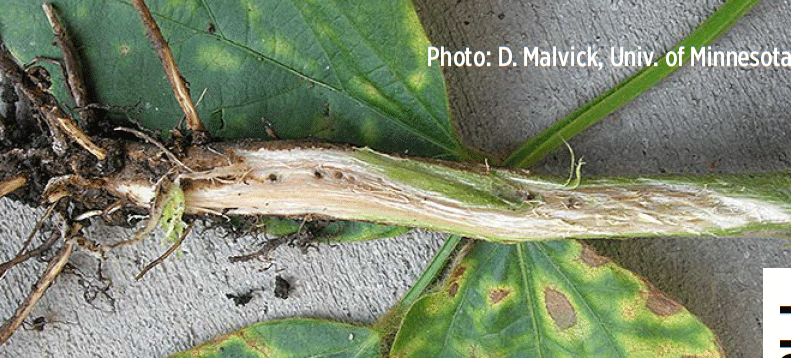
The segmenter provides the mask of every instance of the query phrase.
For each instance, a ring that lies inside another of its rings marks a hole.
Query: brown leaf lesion
[[[675,314],[682,310],[683,306],[677,301],[658,289],[651,283],[641,276],[640,276],[640,280],[647,286],[647,290],[641,292],[641,296],[645,297],[645,308],[657,315],[663,317],[667,317]]]
[[[460,265],[455,268],[450,277],[451,280],[454,280],[460,278],[465,272],[467,268],[465,267],[467,266]]]
[[[580,255],[578,259],[587,265],[594,268],[601,266],[611,261],[612,260],[608,257],[600,255],[592,248],[588,245],[582,244],[582,249]]]
[[[450,298],[454,298],[457,293],[459,286],[460,285],[456,282],[452,282],[454,283],[451,283],[448,289],[448,294]]]
[[[494,289],[490,290],[489,295],[489,300],[492,305],[496,305],[497,304],[510,295],[512,291],[508,289],[502,288],[496,288],[498,289]]]
[[[662,292],[652,287],[648,293],[645,305],[652,313],[664,317],[673,315],[679,312],[683,307],[682,305]]]
[[[456,295],[460,286],[459,282],[467,270],[467,266],[460,263],[453,270],[448,278],[448,282],[446,285],[449,297],[453,299]]]
[[[576,324],[576,311],[565,294],[551,288],[545,288],[544,292],[545,306],[549,315],[559,328],[563,330],[570,328]]]

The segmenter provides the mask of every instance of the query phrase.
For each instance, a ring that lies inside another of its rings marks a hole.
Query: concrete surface
[[[115,299],[115,313],[106,312],[109,300],[99,297],[90,306],[82,295],[88,283],[74,275],[61,276],[32,314],[65,323],[49,323],[43,331],[21,330],[0,350],[0,357],[161,357],[261,319],[296,316],[328,317],[368,322],[384,312],[414,281],[440,244],[438,236],[409,234],[407,238],[322,247],[305,255],[286,247],[276,250],[274,266],[259,262],[230,265],[225,257],[251,249],[255,238],[222,239],[222,232],[211,230],[189,238],[179,259],[170,259],[136,283],[132,278],[142,266],[165,249],[155,242],[120,251],[103,269],[114,282],[110,293]],[[584,175],[606,175],[764,171],[788,168],[791,161],[791,142],[787,140],[791,118],[791,69],[685,68],[570,142],[576,153],[585,157]],[[622,0],[568,1],[510,1],[416,0],[416,6],[433,44],[459,49],[490,50],[495,53],[498,46],[582,47],[591,45],[604,50],[612,46],[638,47],[661,54],[724,3],[720,0],[635,2]],[[791,267],[786,240],[769,238],[689,239],[678,238],[595,242],[595,246],[628,268],[633,269],[682,302],[718,334],[728,357],[756,357],[761,355],[761,267]],[[495,153],[506,153],[526,139],[635,71],[604,66],[602,71],[576,68],[451,68],[445,69],[454,115],[467,143]],[[791,50],[791,4],[784,0],[765,0],[713,45],[724,50]],[[15,251],[40,213],[1,200],[2,258]],[[0,315],[6,318],[44,266],[29,264],[11,271],[3,280],[0,301]],[[568,154],[560,150],[538,166],[541,171],[563,174],[568,166]],[[275,299],[272,292],[276,272],[295,283],[292,299]],[[128,231],[94,226],[91,238],[116,240],[130,236]],[[255,288],[262,288],[246,306],[236,306],[226,296]],[[91,278],[96,262],[83,254],[72,261]]]
[[[269,263],[258,261],[230,264],[227,257],[253,251],[261,241],[250,236],[237,239],[226,238],[223,231],[196,229],[183,244],[182,252],[151,271],[140,281],[133,280],[140,269],[168,248],[152,240],[112,253],[103,267],[103,274],[113,281],[108,297],[100,294],[89,303],[85,296],[105,286],[96,279],[96,258],[78,251],[70,261],[82,272],[61,275],[38,304],[28,321],[41,316],[54,323],[45,325],[43,331],[20,329],[0,350],[1,357],[162,357],[191,347],[213,337],[259,321],[290,317],[314,317],[357,322],[371,322],[387,311],[419,276],[441,243],[439,235],[407,235],[397,238],[334,246],[322,245],[304,255],[300,249],[283,246],[272,253],[273,261]],[[9,257],[19,246],[42,211],[24,208],[3,198],[0,205],[5,214],[1,224],[3,257]],[[7,272],[0,295],[0,313],[5,319],[29,290],[31,281],[44,269],[44,264],[31,262]],[[90,231],[89,238],[113,242],[129,238],[132,231],[95,225]],[[280,275],[292,284],[292,292],[286,300],[274,297],[275,275]],[[252,301],[239,307],[227,295],[241,295],[252,290]]]

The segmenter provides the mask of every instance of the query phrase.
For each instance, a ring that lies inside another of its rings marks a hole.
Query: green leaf
[[[338,242],[353,242],[369,240],[381,238],[398,236],[412,230],[412,228],[399,226],[384,225],[367,222],[361,222],[338,220],[340,221],[333,221],[326,225],[319,227],[315,232],[318,240],[328,240]]]
[[[341,358],[345,357],[364,358],[382,357],[379,351],[380,337],[376,332],[366,328],[340,323],[309,319],[287,319],[258,323],[200,345],[190,350],[171,355],[170,358],[200,357],[205,358],[273,358],[286,357],[293,358],[304,357],[319,358],[324,357]]]
[[[429,44],[410,1],[315,1],[245,0],[230,2],[215,0],[170,1],[150,0],[148,4],[169,43],[182,74],[190,83],[193,99],[201,98],[198,109],[205,126],[216,136],[224,138],[267,137],[265,126],[268,122],[279,138],[300,138],[311,137],[369,146],[388,151],[407,151],[424,155],[465,156],[452,128],[443,78],[440,68],[425,66],[426,50]],[[96,101],[105,105],[130,107],[129,116],[150,129],[172,129],[183,115],[164,76],[164,72],[132,6],[124,1],[90,0],[63,0],[53,2],[80,48],[86,75],[90,74]],[[60,57],[59,51],[51,45],[52,33],[38,2],[10,1],[0,14],[0,30],[12,53],[21,61],[29,61],[36,56]],[[58,99],[69,98],[61,85],[56,85]],[[51,67],[52,76],[60,78],[58,68]]]
[[[648,66],[622,82],[612,89],[599,96],[589,103],[577,109],[545,130],[529,140],[509,156],[503,164],[509,167],[528,167],[536,163],[551,151],[562,145],[564,141],[576,135],[624,105],[674,72],[678,67],[671,67],[663,60],[659,60],[656,66]],[[681,46],[686,49],[681,61],[688,64],[691,54],[690,47],[700,48],[709,44],[726,31],[755,5],[761,0],[729,0],[707,20],[672,49],[676,54]]]
[[[466,257],[455,266],[441,289],[417,301],[407,314],[391,350],[391,357],[642,357],[720,357],[722,353],[714,335],[695,317],[680,305],[653,287],[642,278],[620,267],[575,241],[510,245],[475,242]]]
[[[134,241],[139,241],[143,239],[159,226],[163,232],[165,241],[173,243],[177,242],[182,236],[184,232],[185,226],[182,218],[186,208],[184,193],[178,181],[174,183],[166,177],[160,180],[155,187],[157,194],[152,203],[150,209],[149,216],[144,227],[136,232]]]
[[[164,233],[165,240],[172,243],[177,242],[183,235],[185,227],[182,217],[185,210],[185,200],[184,193],[179,183],[169,183],[163,188],[162,201],[161,216],[158,220],[159,225]]]
[[[397,236],[405,233],[413,229],[408,227],[384,225],[368,222],[360,222],[341,220],[334,220],[327,222],[320,221],[304,223],[303,231],[310,231],[314,236],[314,240],[324,242],[328,241],[339,242],[353,242],[370,240],[380,238]],[[301,222],[297,220],[275,217],[263,217],[258,220],[255,228],[250,228],[256,231],[262,231],[275,236],[283,236],[295,233],[300,230]]]

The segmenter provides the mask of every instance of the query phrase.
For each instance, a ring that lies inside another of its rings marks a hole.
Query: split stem
[[[283,144],[245,143],[243,147],[223,147],[224,155],[196,147],[183,159],[185,165],[196,171],[179,174],[178,181],[182,187],[186,214],[305,216],[375,222],[426,229],[493,241],[514,242],[576,238],[613,238],[684,235],[713,236],[791,227],[791,176],[787,173],[706,177],[679,177],[584,180],[576,188],[509,170],[473,170],[450,166],[446,163],[393,157],[365,149],[300,147],[284,148]],[[125,174],[118,178],[107,178],[108,190],[143,207],[150,205],[158,193],[148,179],[132,180],[130,175]]]

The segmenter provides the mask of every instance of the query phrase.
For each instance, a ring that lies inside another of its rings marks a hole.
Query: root
[[[52,237],[39,247],[26,253],[25,251],[32,241],[36,234],[41,228],[43,224],[52,214],[59,201],[52,204],[41,219],[38,220],[27,239],[14,258],[0,265],[0,278],[2,278],[7,270],[16,265],[25,261],[30,258],[40,254],[51,246],[57,240],[57,234],[54,241]]]
[[[164,253],[156,259],[144,267],[141,271],[135,278],[135,280],[139,280],[150,270],[162,262],[174,252],[175,252],[189,234],[194,224],[195,223],[190,223],[186,228],[179,239]]]
[[[274,250],[278,247],[289,242],[291,240],[288,236],[284,236],[273,239],[270,239],[266,241],[261,249],[252,253],[236,256],[232,256],[228,258],[230,263],[244,262],[259,258],[268,259],[268,255]]]
[[[74,101],[83,120],[88,128],[95,126],[97,121],[97,116],[93,108],[90,107],[90,102],[88,96],[88,92],[75,44],[71,40],[50,3],[43,3],[42,7],[55,35],[55,42],[60,49],[63,56],[63,66],[65,69],[67,85],[69,91]]]
[[[198,116],[197,111],[189,93],[188,85],[182,76],[176,64],[167,42],[159,29],[144,0],[131,0],[134,6],[146,28],[146,32],[147,36],[152,43],[161,61],[167,77],[173,89],[174,94],[186,117],[187,123],[187,128],[195,132],[205,132],[203,125]]]
[[[52,94],[39,88],[34,81],[17,63],[4,44],[0,43],[0,69],[8,80],[21,89],[31,102],[44,117],[52,135],[53,149],[58,154],[64,154],[67,148],[65,138],[69,137],[100,160],[104,160],[107,156],[107,151],[94,143],[58,105],[57,101]]]
[[[56,255],[51,261],[39,280],[34,284],[31,292],[25,300],[20,304],[15,312],[0,329],[0,345],[4,344],[13,334],[16,330],[27,318],[37,302],[43,295],[68,262],[76,244],[70,237],[81,229],[81,225],[75,223],[75,226],[69,227],[64,235],[64,244]]]
[[[140,131],[129,128],[119,127],[115,128],[116,131],[122,131],[131,133],[135,135],[149,143],[154,145],[165,153],[166,156],[173,162],[177,164],[182,168],[190,172],[195,172],[191,168],[187,167],[180,159],[163,145],[163,144],[144,133]]]
[[[566,140],[561,137],[561,139],[566,146],[569,151],[570,155],[570,165],[569,176],[567,180],[563,186],[569,187],[571,189],[575,189],[580,185],[581,181],[581,168],[585,163],[581,156],[578,161],[575,162],[575,154],[571,146]],[[571,184],[573,179],[575,181]],[[576,179],[574,178],[576,173]]]
[[[27,252],[23,254],[19,254],[14,258],[0,265],[0,277],[2,277],[8,269],[33,257],[40,255],[52,247],[59,238],[61,234],[54,232],[49,236],[51,237],[39,246],[34,249]]]
[[[14,191],[24,186],[27,182],[27,176],[20,174],[8,179],[7,179],[0,183],[0,198],[1,198]]]
[[[286,244],[290,246],[298,246],[305,254],[309,248],[318,248],[312,244],[315,235],[314,231],[308,228],[309,224],[310,216],[305,216],[302,220],[296,232],[278,237],[273,239],[268,239],[264,231],[265,244],[257,251],[243,255],[229,257],[230,263],[244,262],[259,258],[268,260],[270,253],[280,246]],[[245,228],[250,231],[253,228]]]
[[[78,144],[95,156],[97,159],[102,160],[106,159],[107,155],[107,151],[93,143],[93,141],[77,126],[75,122],[58,107],[44,107],[39,109],[44,115],[51,129],[57,128]]]
[[[101,258],[98,262],[95,276],[91,276],[87,275],[78,268],[70,264],[67,265],[63,273],[73,275],[78,278],[77,283],[83,287],[83,298],[85,302],[98,310],[111,313],[115,313],[115,298],[109,293],[112,286],[112,281],[104,277]]]

